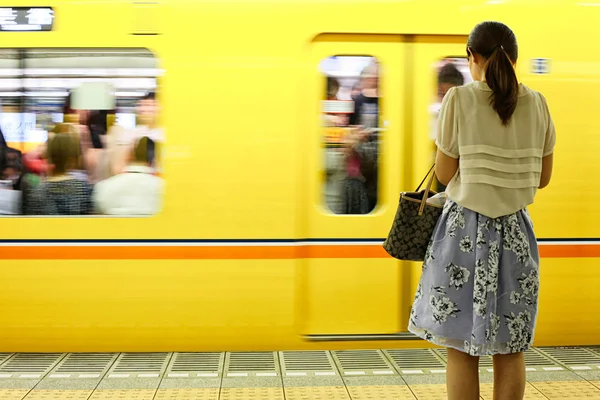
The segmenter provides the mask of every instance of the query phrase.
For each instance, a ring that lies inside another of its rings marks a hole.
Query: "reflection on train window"
[[[376,207],[378,198],[378,173],[381,108],[379,89],[380,66],[375,58],[363,56],[334,56],[321,61],[320,69],[325,77],[324,81],[322,115],[325,180],[323,189],[324,195],[324,202],[329,210],[336,214],[368,214]]]
[[[163,195],[159,149],[164,140],[164,133],[158,122],[159,113],[157,80],[161,72],[156,58],[146,49],[37,49],[0,49],[0,205],[0,215],[77,216],[104,215],[152,215],[160,211]]]
[[[437,81],[436,90],[434,94],[432,103],[430,107],[431,120],[430,131],[430,137],[432,144],[432,162],[435,157],[436,150],[435,141],[437,133],[437,119],[443,99],[450,88],[463,85],[472,82],[467,58],[445,58],[433,66],[437,76]],[[437,182],[436,191],[441,192],[445,190],[444,186]]]

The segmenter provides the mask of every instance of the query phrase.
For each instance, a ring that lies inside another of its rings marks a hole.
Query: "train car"
[[[500,20],[515,30],[520,48],[517,70],[521,81],[546,95],[558,132],[554,179],[530,207],[542,254],[540,308],[535,345],[599,345],[600,232],[594,173],[597,169],[600,123],[595,114],[600,100],[600,54],[594,47],[600,40],[600,6],[593,1],[375,0],[235,0],[221,1],[29,0],[17,10],[14,3],[2,0],[0,20],[3,54],[2,79],[24,88],[1,96],[4,112],[22,122],[40,106],[48,113],[59,113],[63,95],[33,94],[51,87],[72,87],[78,83],[108,76],[116,86],[122,121],[131,120],[134,97],[126,91],[156,90],[160,106],[160,122],[165,134],[162,176],[167,184],[161,212],[149,217],[82,216],[78,217],[11,216],[3,218],[0,258],[0,351],[185,351],[343,348],[418,347],[426,344],[405,332],[421,265],[391,259],[380,246],[391,226],[401,191],[414,189],[432,162],[431,106],[437,102],[437,69],[444,60],[464,60],[467,35],[479,21]],[[371,205],[362,213],[335,212],[335,182],[327,170],[349,125],[347,102],[355,84],[369,65],[376,65],[376,75],[361,76],[377,86],[378,108],[373,129],[377,153]],[[44,136],[6,139],[26,152]],[[337,99],[328,98],[328,77],[338,80]]]

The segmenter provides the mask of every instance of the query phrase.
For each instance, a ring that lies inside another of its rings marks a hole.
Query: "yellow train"
[[[542,250],[540,309],[535,345],[600,345],[600,226],[594,175],[599,166],[600,53],[595,49],[600,40],[600,3],[589,1],[378,0],[196,1],[174,0],[139,3],[122,0],[31,0],[27,6],[52,6],[54,20],[49,32],[29,32],[2,25],[2,46],[17,49],[150,49],[163,73],[158,79],[158,94],[166,140],[162,154],[166,184],[163,212],[148,218],[79,217],[63,218],[10,217],[2,220],[0,283],[0,351],[189,351],[421,346],[425,344],[404,333],[421,266],[388,258],[380,246],[391,225],[400,191],[414,188],[431,164],[430,106],[436,90],[436,74],[432,66],[443,59],[464,57],[466,37],[477,22],[488,19],[501,20],[515,31],[520,44],[519,79],[547,97],[559,135],[552,186],[540,192],[531,210]],[[380,66],[380,133],[376,208],[366,215],[334,214],[325,203],[322,105],[327,93],[322,61],[333,56],[371,56]],[[2,7],[16,3],[2,0]]]

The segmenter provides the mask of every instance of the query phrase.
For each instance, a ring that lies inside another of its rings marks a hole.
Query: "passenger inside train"
[[[468,76],[469,75],[464,61],[460,59],[451,59],[446,61],[439,70],[438,74],[437,97],[436,101],[433,106],[434,114],[432,121],[430,132],[430,138],[433,144],[432,151],[434,158],[437,149],[434,143],[437,135],[437,119],[442,102],[447,92],[453,87],[464,85],[465,81],[470,80]],[[435,191],[440,192],[445,191],[446,187],[436,180],[436,186]],[[459,65],[463,69],[462,73],[459,69]]]
[[[103,210],[108,214],[123,214],[123,207],[118,211],[104,204],[96,205],[92,203],[92,193],[95,185],[115,177],[126,179],[133,169],[143,169],[145,174],[157,174],[159,157],[154,152],[164,140],[164,134],[158,123],[157,78],[159,74],[154,56],[146,50],[111,50],[85,49],[51,50],[27,49],[21,52],[6,50],[10,59],[23,58],[24,65],[39,67],[44,71],[23,69],[25,75],[34,72],[32,76],[20,81],[23,93],[1,92],[0,99],[3,105],[0,115],[0,130],[8,133],[6,141],[3,133],[0,143],[0,183],[0,215],[91,215]],[[127,210],[129,215],[149,215],[158,212],[162,194],[157,180],[136,177],[131,180],[143,193],[145,183],[149,185],[148,191],[154,194],[149,206],[142,204],[137,210],[132,205]],[[144,168],[140,168],[141,156],[138,146],[146,146]],[[94,74],[87,73],[86,69],[94,69]],[[134,60],[136,67],[129,66]],[[113,204],[120,202],[113,198]],[[99,77],[81,78],[95,75]]]
[[[155,176],[153,167],[156,151],[155,141],[145,136],[138,140],[129,156],[128,164],[120,173],[95,185],[93,197],[96,211],[102,214],[113,215],[153,215],[160,211],[163,192],[163,182],[162,178]]]
[[[379,118],[381,117],[379,109],[379,65],[373,57],[332,57],[322,62],[322,69],[327,78],[327,92],[328,109],[324,110],[326,135],[325,152],[325,201],[330,211],[339,214],[368,214],[376,207],[378,186],[378,164]],[[331,101],[340,103],[332,106]],[[350,108],[346,107],[346,103],[350,103]]]
[[[83,215],[91,213],[92,209],[91,196],[91,184],[77,176],[73,173],[82,170],[82,159],[78,129],[73,125],[63,123],[56,126],[54,134],[50,136],[46,148],[47,174],[44,180],[27,194],[29,198],[24,214],[33,215]]]

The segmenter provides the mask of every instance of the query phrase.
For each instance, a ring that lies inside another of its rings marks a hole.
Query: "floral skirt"
[[[531,220],[526,210],[494,219],[486,217],[448,200],[436,227],[427,251],[409,322],[409,331],[426,340],[438,345],[453,348],[474,356],[515,353],[527,350],[533,341],[537,312],[539,281],[539,254]]]

